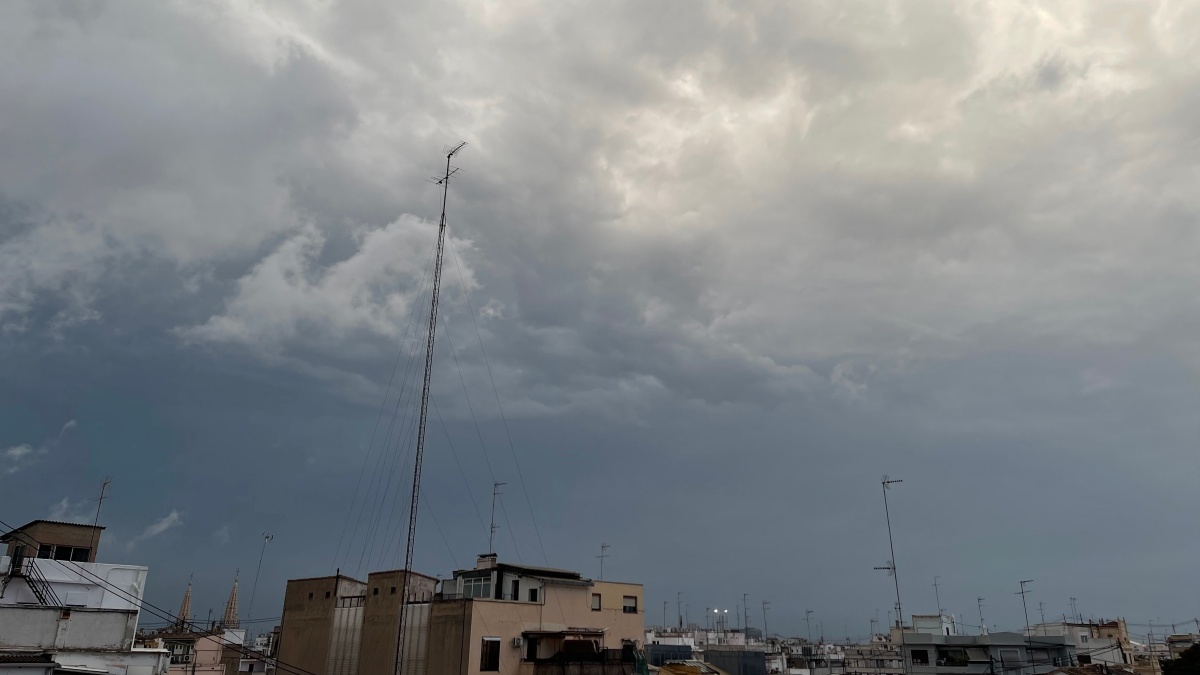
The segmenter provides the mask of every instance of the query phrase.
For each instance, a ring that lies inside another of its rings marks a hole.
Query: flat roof
[[[368,580],[371,575],[390,574],[405,572],[404,568],[396,568],[398,569],[376,571],[368,573]],[[436,581],[441,580],[436,577],[414,571],[408,571],[409,574]]]
[[[311,581],[333,579],[345,579],[359,583],[365,584],[366,582],[360,580],[346,575],[336,574],[338,575],[333,575],[310,577],[287,579],[288,582]]]

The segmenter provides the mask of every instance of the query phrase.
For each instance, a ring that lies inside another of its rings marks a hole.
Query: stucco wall
[[[323,673],[327,664],[333,627],[334,611],[339,598],[362,594],[366,587],[365,583],[346,577],[321,577],[310,579],[289,580],[285,593],[278,657],[280,662],[314,673]]]
[[[127,650],[132,647],[138,613],[129,611],[78,609],[65,610],[40,606],[0,606],[0,649],[66,649]]]

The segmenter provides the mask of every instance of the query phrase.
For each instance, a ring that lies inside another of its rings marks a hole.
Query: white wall
[[[148,568],[143,566],[105,564],[101,563],[76,563],[43,559],[32,559],[33,563],[46,579],[60,600],[69,606],[123,610],[137,610],[144,592]],[[0,605],[37,604],[37,598],[23,579],[13,578],[0,601]],[[97,577],[135,600],[127,598],[81,572],[80,568]],[[0,561],[0,570],[7,570],[10,564],[9,556],[1,556]]]
[[[92,669],[112,675],[165,675],[169,668],[169,656],[166,650],[135,650],[117,653],[95,653],[61,652],[54,655],[55,660],[62,666]]]

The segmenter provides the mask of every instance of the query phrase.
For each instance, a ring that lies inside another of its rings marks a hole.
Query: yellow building
[[[510,675],[533,675],[560,671],[563,664],[594,664],[588,672],[626,672],[644,636],[643,586],[639,584],[589,580],[577,573],[565,570],[500,563],[494,554],[480,556],[475,569],[455,571],[453,578],[445,581],[430,608],[426,672],[450,675],[474,675],[478,673],[500,673]]]

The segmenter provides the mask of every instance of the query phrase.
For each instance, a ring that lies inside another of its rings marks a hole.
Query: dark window
[[[592,611],[600,611],[602,608],[601,594],[597,593],[593,593],[591,596],[591,607]]]
[[[52,558],[53,546],[49,544],[40,544],[37,557],[43,559],[47,559]]]
[[[519,601],[519,579],[514,579],[511,583],[511,589],[512,591],[510,599],[514,601]]]
[[[498,672],[500,660],[500,638],[496,637],[486,637],[482,639],[481,652],[480,671],[487,672]]]
[[[1079,665],[1087,665],[1092,663],[1091,655],[1083,654],[1079,654],[1077,657]]]
[[[71,560],[74,562],[88,562],[90,555],[90,548],[76,547],[73,550]]]
[[[309,594],[308,592],[308,599],[311,600],[313,599],[314,595],[311,591]]]
[[[538,649],[538,640],[535,638],[526,638],[526,659],[532,661],[537,659]]]
[[[928,650],[920,649],[915,649],[911,651],[912,661],[913,665],[929,665],[929,655]]]
[[[969,660],[966,650],[962,648],[939,647],[937,650],[938,666],[961,667],[968,665]]]
[[[535,603],[539,601],[539,589],[535,588],[531,588],[528,592],[529,601]]]
[[[54,560],[70,560],[72,555],[73,549],[72,547],[64,546],[56,546],[54,553]]]
[[[623,613],[630,614],[636,614],[638,611],[636,596],[623,596]]]
[[[328,600],[331,596],[331,592],[330,591],[326,591],[324,594],[324,598]]]
[[[377,587],[376,586],[373,590],[372,596],[373,595],[378,595],[379,588]]]
[[[390,588],[390,593],[391,595],[395,595],[397,591],[397,587],[393,586],[391,587]]]

